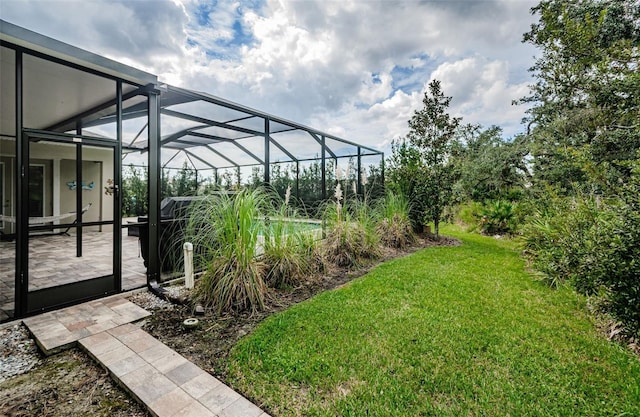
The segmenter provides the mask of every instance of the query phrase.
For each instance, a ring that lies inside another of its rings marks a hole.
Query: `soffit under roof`
[[[155,84],[158,80],[156,76],[119,63],[0,20],[0,39],[3,43],[0,53],[0,135],[15,137],[15,70],[16,54],[13,47],[27,48],[22,60],[23,70],[23,123],[25,128],[67,131],[75,128],[75,122],[72,118],[98,106],[114,101],[116,94],[116,83],[113,77],[123,81],[123,94],[136,90],[139,85]],[[32,55],[28,51],[34,51],[89,70],[83,70]],[[94,114],[93,118],[115,112],[115,104]],[[95,75],[95,71],[106,76]]]

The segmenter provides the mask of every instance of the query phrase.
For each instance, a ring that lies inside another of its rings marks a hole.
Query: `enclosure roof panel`
[[[78,65],[141,85],[157,83],[157,76],[82,49],[29,30],[0,19],[0,40],[22,47]]]
[[[183,102],[188,102],[188,97],[195,101],[203,101],[221,106],[247,115],[256,117],[269,121],[273,128],[270,127],[270,132],[273,133],[283,132],[291,130],[300,130],[308,132],[319,137],[322,136],[341,142],[346,145],[350,145],[364,149],[374,153],[381,153],[378,150],[362,145],[344,139],[292,121],[255,109],[212,95],[208,93],[185,89],[165,84],[160,87],[162,94],[180,95],[184,96]],[[231,130],[238,125],[233,123],[224,122]],[[255,135],[260,132],[254,132]]]

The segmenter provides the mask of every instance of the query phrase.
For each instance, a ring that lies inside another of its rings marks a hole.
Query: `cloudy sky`
[[[137,0],[116,1],[98,0],[3,0],[0,4],[0,17],[12,23],[156,74],[163,81],[177,86],[203,91],[387,151],[391,140],[405,135],[413,110],[420,108],[426,85],[433,79],[441,80],[445,94],[453,97],[451,112],[466,122],[502,126],[507,138],[523,131],[521,123],[525,108],[510,103],[527,94],[531,79],[528,70],[537,51],[521,43],[522,35],[534,20],[529,11],[538,2],[533,0],[350,1],[346,0],[295,1]]]

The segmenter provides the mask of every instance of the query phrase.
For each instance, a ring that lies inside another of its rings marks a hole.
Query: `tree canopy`
[[[531,10],[540,18],[524,36],[524,42],[531,43],[540,49],[541,53],[531,70],[536,81],[529,96],[521,101],[534,104],[529,113],[529,138],[533,154],[534,177],[538,184],[549,184],[568,191],[577,185],[596,186],[605,192],[614,188],[618,180],[628,178],[630,171],[627,163],[635,158],[640,145],[640,73],[638,64],[640,59],[640,3],[621,0],[585,0],[573,1],[545,0]]]

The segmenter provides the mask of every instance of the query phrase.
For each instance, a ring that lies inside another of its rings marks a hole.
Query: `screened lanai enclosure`
[[[317,217],[316,207],[333,194],[337,172],[351,177],[355,195],[380,193],[384,178],[383,153],[371,148],[210,95],[164,84],[150,74],[0,20],[0,322],[139,287],[156,285],[175,273],[162,265],[163,225],[161,203],[165,197],[174,197],[175,201],[204,194],[267,184],[283,195],[288,187],[302,215]]]

